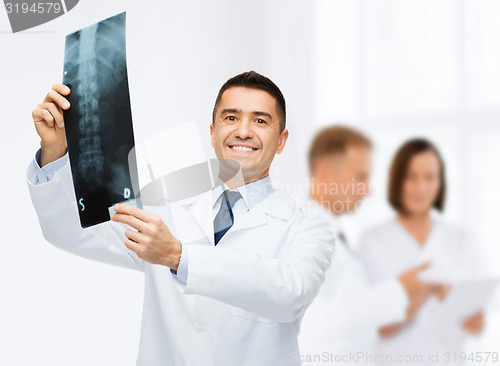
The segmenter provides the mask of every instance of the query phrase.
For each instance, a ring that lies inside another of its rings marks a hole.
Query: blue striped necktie
[[[234,216],[232,210],[235,203],[241,198],[241,194],[237,191],[226,190],[222,194],[222,201],[218,212],[214,220],[214,236],[215,246],[217,244],[227,231],[231,228],[234,223]]]

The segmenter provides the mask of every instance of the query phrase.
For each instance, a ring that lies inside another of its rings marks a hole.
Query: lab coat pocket
[[[255,322],[259,323],[272,324],[276,323],[274,320],[268,319],[260,316],[253,312],[237,307],[229,305],[228,304],[228,308],[232,316],[233,316],[246,319]]]

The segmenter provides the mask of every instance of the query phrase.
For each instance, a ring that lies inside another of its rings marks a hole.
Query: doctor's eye
[[[231,121],[236,121],[236,117],[234,116],[228,116],[224,119]]]
[[[261,119],[257,119],[256,122],[260,124],[264,124],[267,123],[265,120]]]

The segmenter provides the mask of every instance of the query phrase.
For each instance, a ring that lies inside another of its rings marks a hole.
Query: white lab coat
[[[477,276],[477,252],[464,231],[445,222],[437,214],[433,219],[433,226],[425,244],[421,247],[411,234],[394,218],[365,232],[360,238],[359,251],[369,277],[372,283],[378,283],[425,262],[430,262],[429,271],[439,269],[448,277],[457,280],[471,279]],[[443,352],[459,352],[464,350],[466,334],[459,326],[446,338],[439,336],[433,326],[440,311],[441,302],[435,297],[430,297],[419,311],[413,321],[393,336],[389,338],[379,338],[374,352],[387,355],[423,355],[423,361],[418,364],[434,363],[428,360],[429,352],[441,352],[441,357],[444,357]],[[382,361],[378,364],[387,364]]]
[[[331,270],[327,273],[326,280],[318,296],[312,304],[303,318],[299,340],[300,347],[303,358],[303,365],[324,365],[328,359],[320,359],[324,351],[335,356],[332,359],[336,365],[353,365],[352,355],[359,357],[358,353],[372,353],[378,327],[392,322],[403,321],[409,301],[405,290],[396,277],[390,278],[375,286],[370,285],[357,253],[337,236],[337,242]],[[303,204],[307,212],[319,213],[329,221],[335,234],[340,233],[341,225],[338,218],[312,200],[307,200]],[[357,362],[364,365],[371,363],[360,357]]]
[[[161,217],[175,236],[183,243],[183,250],[188,252],[188,277],[185,285],[171,275],[169,268],[144,262],[124,246],[126,225],[110,221],[84,230],[80,226],[69,164],[66,164],[50,182],[38,185],[28,180],[30,194],[45,238],[55,246],[83,257],[145,272],[145,290],[141,336],[137,365],[144,366],[256,366],[298,365],[296,356],[299,352],[297,338],[301,319],[306,309],[317,294],[331,263],[334,240],[328,223],[317,217],[306,215],[296,206],[287,194],[276,191],[238,220],[215,247],[213,241],[212,196],[210,191],[191,200],[167,207],[144,207],[149,211]]]

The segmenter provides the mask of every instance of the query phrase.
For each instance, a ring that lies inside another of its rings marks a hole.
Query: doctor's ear
[[[276,150],[276,154],[281,154],[283,151],[287,140],[289,135],[289,133],[287,129],[284,129],[280,134],[278,146]]]
[[[214,149],[215,147],[215,125],[214,127],[215,121],[210,124],[210,128],[211,144]]]

